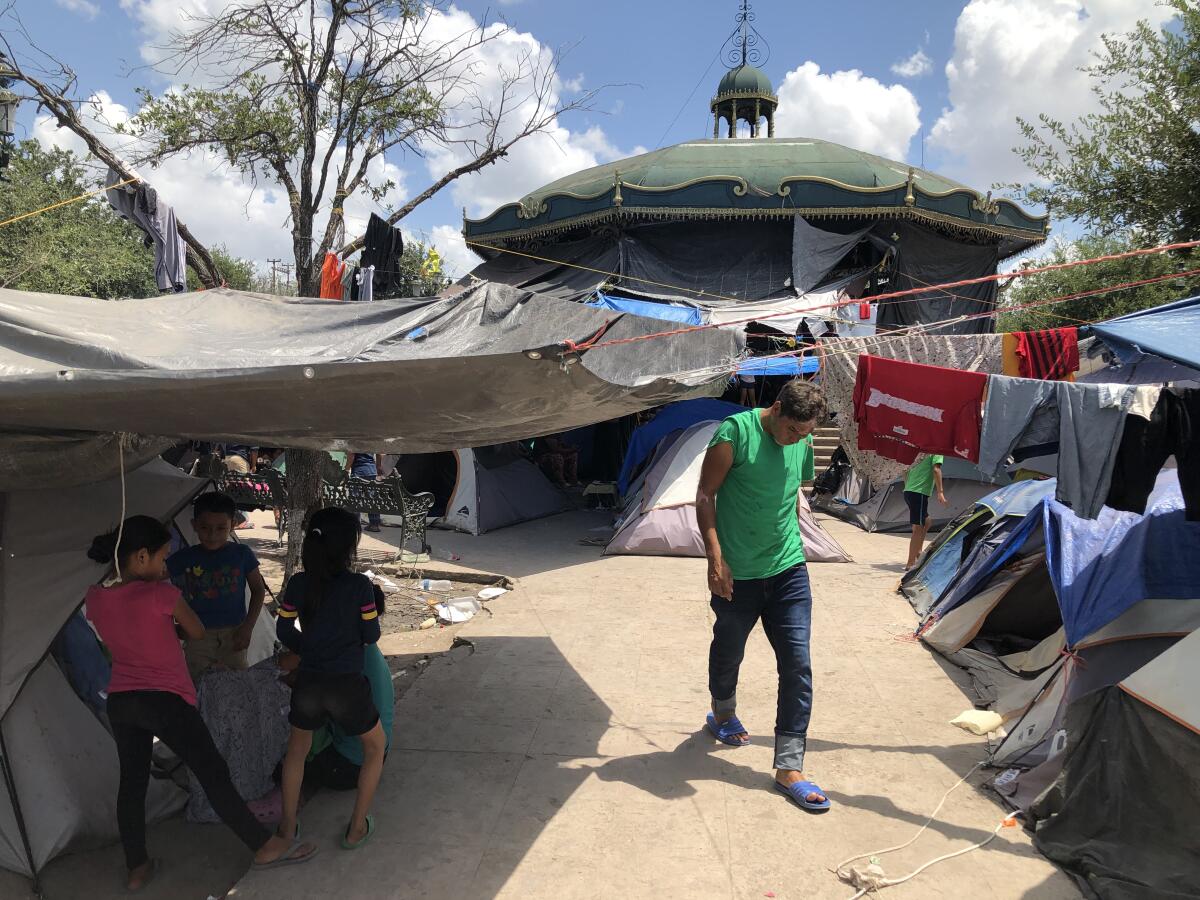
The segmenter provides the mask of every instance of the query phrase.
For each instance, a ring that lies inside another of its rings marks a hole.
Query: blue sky
[[[830,139],[913,163],[925,162],[926,166],[982,190],[1026,174],[1010,149],[1017,141],[1015,115],[1034,118],[1041,111],[1069,119],[1092,107],[1086,79],[1077,71],[1098,44],[1101,32],[1127,30],[1139,18],[1166,19],[1153,0],[932,0],[902,4],[872,0],[812,3],[761,0],[752,6],[771,53],[763,67],[780,93],[782,134]],[[577,168],[662,145],[711,135],[708,101],[726,65],[716,55],[734,24],[734,0],[615,0],[602,4],[563,0],[513,0],[496,4],[463,0],[454,14],[503,19],[541,47],[567,50],[561,64],[562,92],[607,85],[592,110],[564,115],[551,139],[540,140],[486,171],[443,192],[405,221],[406,231],[433,237],[459,271],[471,263],[456,237],[463,205],[475,216]],[[217,9],[229,0],[17,0],[16,9],[36,42],[75,67],[83,96],[101,92],[126,111],[136,109],[135,87],[163,90],[170,82],[143,66],[143,45],[155,43],[183,8]],[[211,159],[168,166],[152,177],[201,238],[257,259],[289,255],[280,195],[269,190],[251,191]],[[438,161],[398,157],[388,160],[402,185],[392,200],[420,191],[437,172]],[[35,118],[28,104],[19,117],[30,135],[71,144]]]

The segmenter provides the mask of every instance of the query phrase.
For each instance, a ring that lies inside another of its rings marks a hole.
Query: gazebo
[[[711,102],[713,138],[689,141],[580,171],[546,185],[480,219],[464,218],[463,232],[468,245],[485,260],[468,278],[500,281],[585,301],[616,296],[700,310],[704,315],[745,305],[773,305],[816,296],[861,297],[992,274],[1003,259],[1044,241],[1049,220],[928,170],[813,137],[774,137],[778,99],[767,76],[753,65],[754,43],[745,7],[739,20],[737,64],[722,76]],[[936,323],[939,332],[966,333],[993,330],[992,318],[981,315],[995,306],[995,284],[991,283],[879,304],[878,327]]]

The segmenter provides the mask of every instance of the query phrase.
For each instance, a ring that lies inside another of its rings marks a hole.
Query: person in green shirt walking
[[[904,497],[909,509],[912,532],[910,540],[908,559],[905,568],[906,572],[916,564],[932,521],[929,511],[929,503],[930,497],[936,487],[937,498],[940,504],[946,505],[941,469],[944,459],[942,455],[927,455],[918,461],[908,470],[904,485]]]
[[[703,462],[697,497],[697,516],[708,560],[708,582],[715,619],[709,657],[709,689],[713,705],[706,726],[722,743],[743,747],[750,737],[735,713],[738,676],[749,634],[760,620],[777,657],[779,687],[775,733],[775,787],[804,809],[815,812],[829,809],[830,801],[818,785],[804,777],[803,766],[812,698],[812,679],[810,654],[811,592],[798,520],[798,495],[803,481],[812,480],[814,468],[811,432],[826,413],[826,401],[819,389],[798,378],[784,386],[771,408],[747,410],[727,418],[715,432]]]

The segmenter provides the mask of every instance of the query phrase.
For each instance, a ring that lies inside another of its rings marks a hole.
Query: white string
[[[123,528],[126,516],[126,494],[125,473],[123,459],[123,435],[117,434],[118,443],[121,493],[121,509],[120,518],[114,550],[114,564],[118,580],[122,579],[119,550],[123,534]]]

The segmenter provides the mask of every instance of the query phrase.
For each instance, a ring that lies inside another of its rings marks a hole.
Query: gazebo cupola
[[[754,17],[747,0],[743,0],[738,16],[738,27],[729,39],[727,57],[734,66],[722,78],[710,105],[714,117],[713,139],[720,138],[721,122],[727,122],[726,138],[737,138],[737,122],[742,121],[749,123],[751,139],[761,136],[761,122],[766,119],[766,137],[774,137],[774,114],[779,102],[769,78],[753,64],[762,62],[764,55],[760,45],[766,46],[765,42],[752,24]]]

